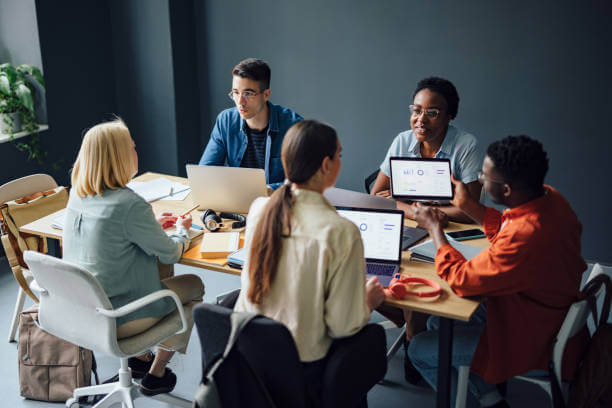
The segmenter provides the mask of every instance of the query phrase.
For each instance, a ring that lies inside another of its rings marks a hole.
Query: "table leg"
[[[452,350],[453,334],[453,319],[440,317],[438,355],[437,400],[436,407],[440,408],[444,407],[445,408],[450,407],[450,391]]]

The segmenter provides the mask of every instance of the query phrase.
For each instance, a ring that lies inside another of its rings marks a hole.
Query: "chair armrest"
[[[36,280],[32,280],[29,284],[29,288],[32,290],[41,294],[47,294],[48,292],[47,290],[39,286]]]
[[[108,309],[96,308],[97,312],[109,318],[117,318],[128,314],[156,301],[165,297],[169,297],[173,299],[178,309],[183,327],[177,334],[185,332],[188,327],[187,321],[181,301],[174,291],[166,289],[154,292],[148,295],[127,304],[117,309],[109,310]]]

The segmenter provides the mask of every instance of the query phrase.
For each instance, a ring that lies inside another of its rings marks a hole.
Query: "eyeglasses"
[[[440,115],[441,111],[440,109],[434,108],[430,108],[424,109],[419,106],[415,105],[410,105],[409,108],[410,112],[413,117],[417,117],[424,113],[427,117],[431,119],[435,119]]]
[[[228,97],[233,101],[239,100],[243,98],[248,102],[249,100],[262,93],[263,92],[259,92],[245,91],[241,93],[233,90],[228,93]]]
[[[506,182],[504,181],[487,178],[482,171],[478,173],[478,179],[479,183],[484,184],[485,181],[498,184],[506,184]]]

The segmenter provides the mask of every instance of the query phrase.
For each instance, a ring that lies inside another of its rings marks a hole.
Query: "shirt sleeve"
[[[471,134],[469,141],[458,153],[456,160],[456,164],[457,168],[455,169],[457,177],[464,183],[470,183],[478,180],[478,174],[481,168],[482,160],[480,152],[478,148],[477,141]]]
[[[124,225],[128,239],[143,250],[146,254],[158,257],[160,261],[165,264],[172,264],[178,262],[185,250],[189,249],[190,239],[184,235],[186,231],[181,231],[169,237],[163,230],[161,226],[156,220],[154,214],[150,205],[143,200],[137,200],[131,207],[128,212]]]
[[[442,246],[438,251],[435,258],[436,269],[439,276],[446,280],[455,293],[461,296],[483,295],[488,296],[500,296],[514,293],[530,288],[530,283],[528,273],[523,273],[531,270],[527,266],[530,256],[529,245],[514,232],[506,234],[502,231],[493,245],[468,261],[464,258],[462,254],[449,244]],[[523,235],[528,236],[529,232],[522,231]]]
[[[380,165],[380,170],[388,177],[390,177],[390,167],[389,158],[392,156],[400,156],[400,135],[398,135],[393,141],[389,148],[385,157],[383,161]]]
[[[356,236],[354,236],[348,247],[344,244],[345,250],[342,255],[336,251],[332,252],[333,256],[338,258],[337,262],[331,263],[330,277],[325,302],[325,321],[330,337],[337,338],[349,336],[359,331],[369,320],[370,312],[365,299],[365,264],[363,246],[359,233],[355,230]]]
[[[227,159],[227,151],[226,144],[221,131],[222,126],[221,124],[222,118],[220,114],[216,120],[215,124],[211,133],[209,141],[201,158],[199,164],[202,165],[224,165]]]

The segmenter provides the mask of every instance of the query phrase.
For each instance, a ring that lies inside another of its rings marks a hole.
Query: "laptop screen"
[[[359,228],[364,248],[365,258],[369,261],[397,263],[401,262],[401,240],[403,228],[403,220],[404,212],[397,210],[363,209],[341,207],[337,207],[338,214],[348,219],[352,222]]]
[[[393,197],[398,198],[416,199],[439,200],[449,200],[453,198],[453,192],[451,180],[450,160],[446,159],[430,159],[420,158],[390,157],[391,188]]]

